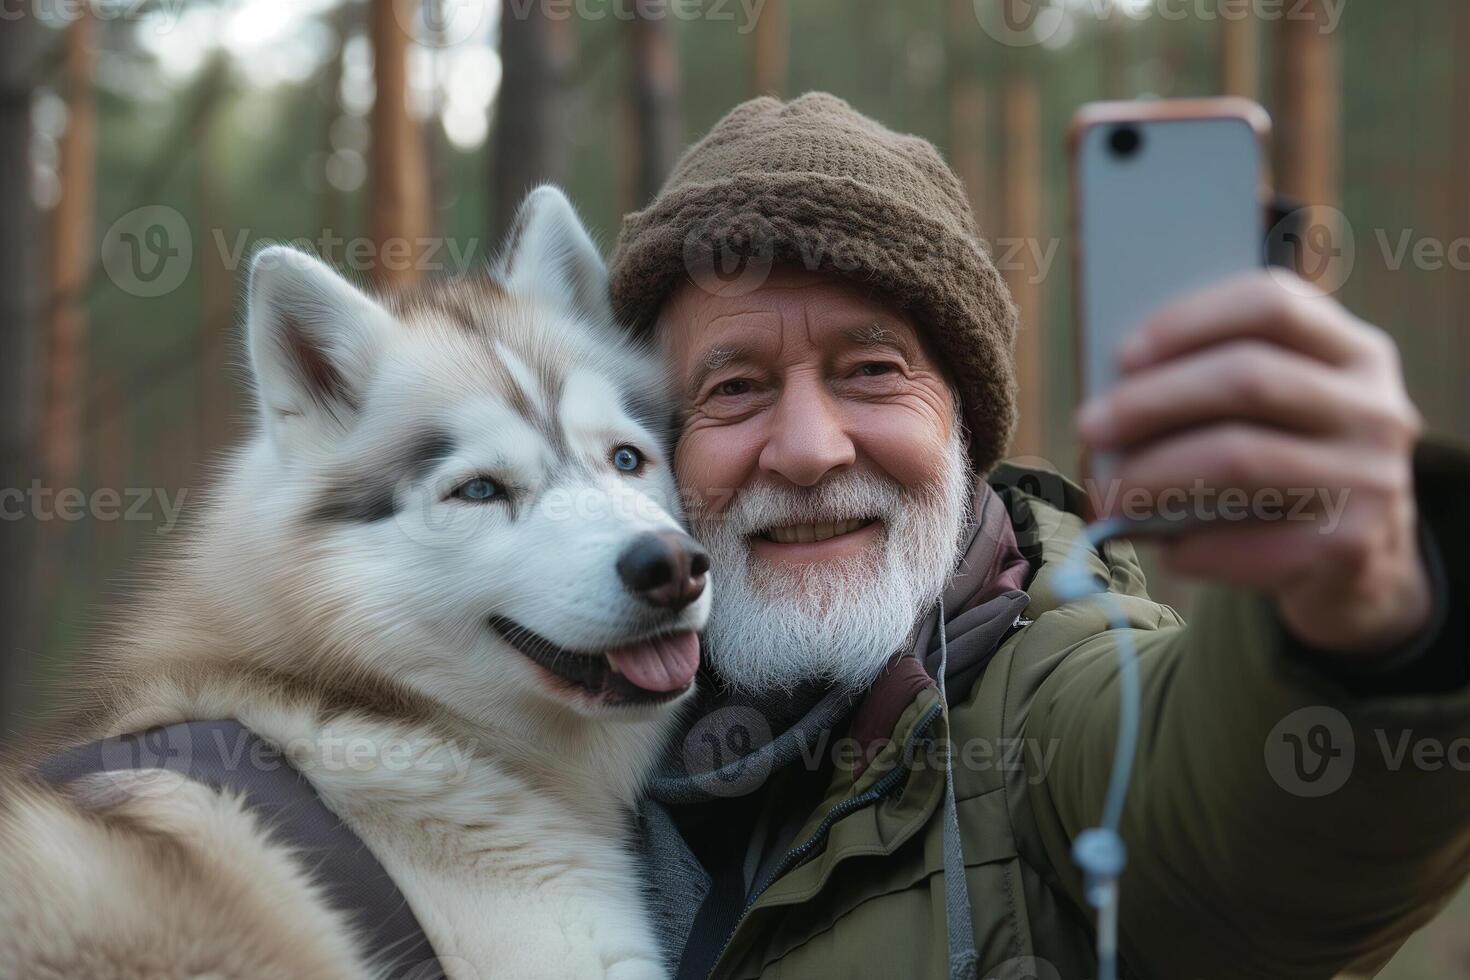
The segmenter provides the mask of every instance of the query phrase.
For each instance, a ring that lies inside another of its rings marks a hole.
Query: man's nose
[[[709,563],[707,553],[689,536],[677,531],[643,533],[634,539],[617,560],[616,569],[625,587],[645,603],[672,611],[682,609],[697,599],[705,588]]]
[[[768,438],[759,458],[760,468],[799,486],[813,486],[834,470],[853,464],[856,458],[855,447],[829,394],[818,382],[790,385],[782,392],[773,414]]]

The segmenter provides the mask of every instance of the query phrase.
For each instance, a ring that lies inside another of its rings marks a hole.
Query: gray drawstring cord
[[[946,747],[943,852],[945,898],[950,980],[973,980],[977,976],[978,958],[973,931],[972,909],[969,896],[954,788],[952,738]],[[942,596],[939,601],[938,631],[940,648],[940,658],[937,681],[941,701],[947,716],[948,706],[945,676],[947,672],[947,643],[944,602]]]
[[[1121,604],[1108,590],[1107,581],[1098,582],[1085,566],[1085,548],[1100,549],[1104,542],[1148,526],[1118,517],[1088,524],[1074,544],[1073,551],[1056,576],[1054,587],[1058,596],[1069,602],[1096,596],[1104,606],[1119,662],[1119,714],[1114,756],[1100,825],[1080,831],[1073,840],[1072,860],[1084,871],[1084,897],[1097,911],[1096,946],[1099,980],[1115,980],[1118,974],[1119,880],[1127,861],[1127,850],[1120,833],[1121,818],[1139,740],[1141,696],[1137,649]]]
[[[1119,910],[1119,879],[1128,857],[1119,829],[1139,736],[1141,691],[1136,649],[1120,604],[1109,594],[1106,582],[1098,583],[1087,570],[1083,560],[1086,548],[1099,549],[1104,542],[1135,530],[1140,526],[1118,518],[1089,524],[1060,568],[1054,586],[1059,596],[1068,601],[1098,595],[1105,605],[1118,656],[1120,709],[1114,757],[1100,826],[1081,831],[1073,841],[1073,859],[1083,869],[1086,900],[1097,909],[1096,953],[1098,961],[1098,980],[1114,980],[1117,976],[1117,946]],[[978,963],[953,782],[952,738],[946,754],[943,851],[950,980],[977,980]],[[937,681],[941,700],[947,713],[948,709],[945,675],[947,671],[947,644],[943,598],[939,602],[940,661]]]

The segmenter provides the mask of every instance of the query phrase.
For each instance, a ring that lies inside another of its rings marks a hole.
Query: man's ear
[[[327,440],[349,429],[359,413],[362,394],[393,321],[390,314],[321,261],[289,246],[275,245],[260,250],[253,259],[249,277],[247,316],[247,342],[252,373],[265,430],[286,454],[302,444]]]
[[[495,270],[497,277],[509,290],[532,296],[598,322],[607,322],[612,320],[606,267],[597,249],[568,199],[555,186],[543,185],[530,192],[520,207]]]

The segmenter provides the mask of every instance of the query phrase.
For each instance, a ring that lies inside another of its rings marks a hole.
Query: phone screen
[[[1087,397],[1107,390],[1117,378],[1114,353],[1121,338],[1154,311],[1178,295],[1263,265],[1262,149],[1259,135],[1246,118],[1223,116],[1211,118],[1157,118],[1094,123],[1082,129],[1077,147],[1076,216],[1082,386]]]

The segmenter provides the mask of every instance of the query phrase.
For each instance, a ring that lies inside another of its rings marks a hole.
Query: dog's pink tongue
[[[697,635],[692,631],[685,631],[622,647],[608,652],[609,661],[633,684],[645,690],[662,692],[680,690],[688,686],[695,676],[699,662],[699,643]]]

